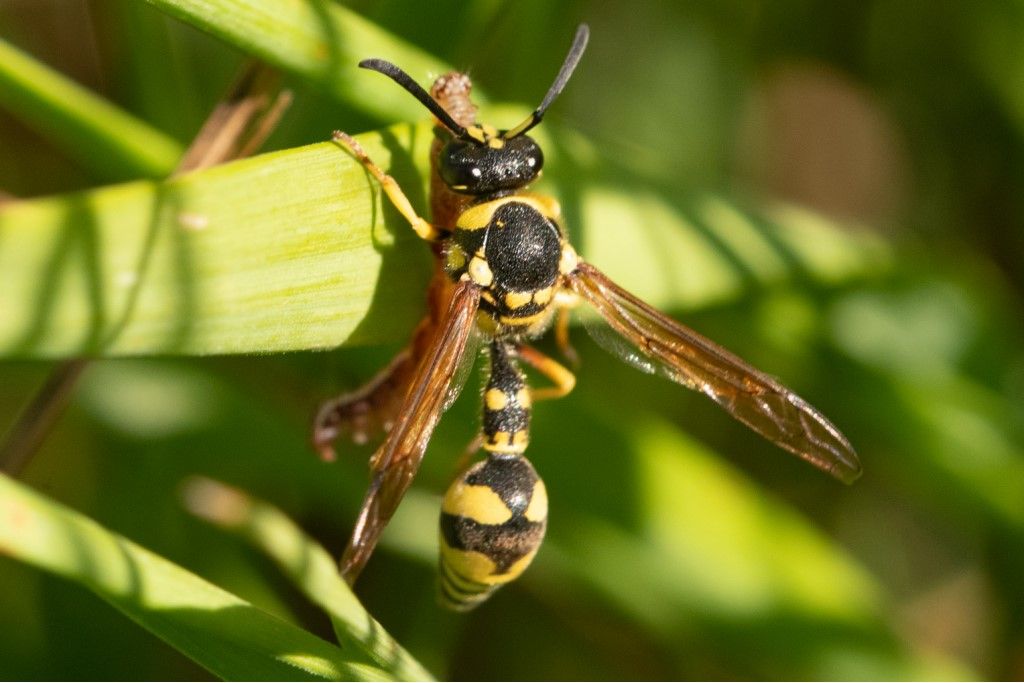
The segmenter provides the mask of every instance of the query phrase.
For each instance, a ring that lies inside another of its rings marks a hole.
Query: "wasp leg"
[[[363,165],[377,180],[393,205],[410,224],[414,231],[423,239],[429,241],[436,241],[446,234],[418,215],[410,202],[395,179],[386,173],[372,161],[360,144],[352,136],[340,131],[334,131],[332,138],[335,142],[342,144],[348,148]]]
[[[571,309],[566,307],[558,310],[555,325],[555,340],[562,354],[569,362],[574,369],[578,369],[580,363],[578,354],[571,342],[570,337],[570,323]]]
[[[355,443],[364,444],[375,434],[389,431],[407,388],[415,366],[410,346],[400,352],[386,367],[359,389],[324,402],[320,406],[314,421],[312,440],[314,448],[326,462],[336,460],[336,453],[331,444],[343,434],[348,434]]]
[[[531,399],[536,400],[542,400],[560,398],[571,392],[575,386],[576,378],[572,372],[551,358],[543,354],[531,346],[523,345],[518,348],[518,356],[533,368],[545,376],[553,382],[553,386],[536,389],[531,389]]]

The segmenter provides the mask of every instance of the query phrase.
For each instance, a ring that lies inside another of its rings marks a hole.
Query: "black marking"
[[[452,233],[452,238],[456,244],[460,246],[467,256],[467,260],[471,258],[476,253],[482,249],[485,235],[485,230],[470,230],[458,228]],[[459,274],[466,271],[463,269]],[[456,276],[452,279],[458,279]]]
[[[503,585],[503,583],[487,584],[471,580],[456,571],[442,560],[440,564],[439,583],[440,597],[449,607],[459,610],[464,611],[476,606],[485,600],[495,591]]]
[[[494,574],[504,574],[519,560],[535,550],[542,541],[547,521],[534,522],[527,519],[520,513],[503,524],[495,525],[482,524],[470,518],[442,513],[440,521],[440,526],[444,541],[451,549],[479,552],[493,561],[495,565]]]
[[[482,468],[471,471],[465,478],[467,484],[488,487],[497,494],[513,516],[523,515],[529,506],[539,477],[534,469],[524,457],[517,455],[491,454]]]
[[[561,243],[559,229],[552,221],[527,203],[511,201],[495,210],[487,230],[485,256],[494,275],[496,298],[501,302],[508,291],[533,291],[552,286],[558,277],[561,254]],[[500,221],[505,227],[497,227]]]

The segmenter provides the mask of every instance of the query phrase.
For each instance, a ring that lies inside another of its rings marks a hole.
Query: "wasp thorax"
[[[483,195],[522,188],[536,179],[543,165],[543,153],[535,141],[524,135],[508,139],[497,136],[480,135],[480,139],[453,138],[441,150],[439,172],[445,183],[455,191],[466,194]]]
[[[531,562],[543,539],[547,516],[547,494],[543,483],[530,463],[520,455],[493,455],[472,467],[451,486],[444,497],[440,522],[440,597],[443,604],[456,610],[467,610],[479,604],[498,588],[519,576]]]

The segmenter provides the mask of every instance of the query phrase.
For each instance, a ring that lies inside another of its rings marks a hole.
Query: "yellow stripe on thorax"
[[[507,203],[516,202],[528,205],[546,217],[557,220],[560,214],[560,208],[557,201],[549,197],[527,193],[503,197],[471,207],[462,213],[457,220],[456,227],[465,230],[476,230],[486,228],[490,223],[496,210]]]

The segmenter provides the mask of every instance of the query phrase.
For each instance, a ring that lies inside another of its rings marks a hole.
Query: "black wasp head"
[[[543,154],[538,144],[530,137],[521,135],[508,139],[498,135],[482,143],[473,137],[455,137],[449,140],[442,149],[439,161],[439,172],[444,182],[455,191],[466,194],[483,195],[519,189],[526,186],[537,177],[543,165]],[[471,134],[481,129],[475,126],[469,129]]]
[[[558,74],[538,108],[520,124],[509,130],[498,132],[491,127],[474,125],[467,128],[458,123],[420,86],[407,74],[392,63],[379,59],[368,59],[359,63],[361,67],[373,70],[388,76],[420,101],[453,136],[442,149],[439,168],[443,181],[457,192],[475,195],[483,195],[522,188],[537,177],[543,164],[543,155],[537,143],[524,134],[543,120],[544,113],[563,89],[583,54],[589,35],[587,24],[581,24],[577,31],[571,48]]]

